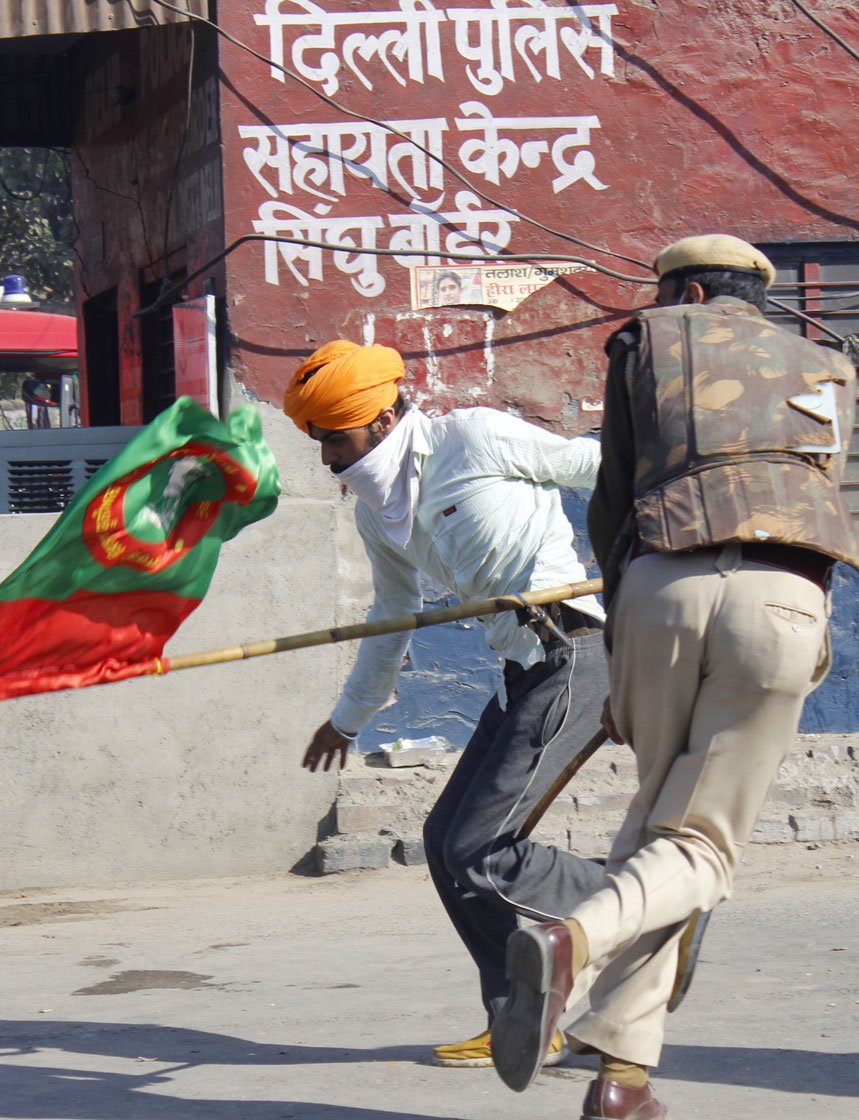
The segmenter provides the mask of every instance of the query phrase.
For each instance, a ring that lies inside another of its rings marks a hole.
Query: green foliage
[[[31,293],[38,300],[72,302],[74,293],[74,267],[72,246],[76,235],[72,207],[68,153],[60,150],[36,148],[0,148],[0,277],[14,272],[25,276]]]

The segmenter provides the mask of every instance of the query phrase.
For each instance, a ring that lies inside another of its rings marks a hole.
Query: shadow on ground
[[[376,1048],[320,1047],[282,1043],[260,1044],[231,1036],[179,1028],[118,1023],[5,1021],[0,1022],[0,1095],[3,1117],[9,1120],[74,1120],[83,1116],[90,1120],[205,1120],[410,1120],[455,1120],[418,1113],[289,1100],[191,1099],[174,1097],[165,1092],[178,1072],[203,1066],[239,1067],[388,1062],[427,1064],[431,1044]],[[667,1046],[664,1051],[659,1078],[833,1097],[859,1096],[859,1054],[778,1049],[693,1046]],[[140,1062],[134,1073],[92,1071],[92,1058],[101,1057]],[[70,1064],[32,1066],[25,1063],[28,1055],[67,1054]],[[289,1093],[289,1075],[285,1070],[283,1080],[284,1097]],[[76,1065],[75,1055],[86,1055],[89,1060]],[[241,1089],[241,1078],[237,1071],[236,1089]]]

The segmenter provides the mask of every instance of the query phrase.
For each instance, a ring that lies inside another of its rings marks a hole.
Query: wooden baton
[[[581,768],[608,739],[608,734],[602,726],[589,740],[566,766],[540,800],[529,815],[516,837],[518,841],[527,838],[541,819],[549,807]]]

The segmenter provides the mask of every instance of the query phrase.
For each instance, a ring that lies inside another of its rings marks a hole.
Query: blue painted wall
[[[464,747],[482,709],[496,688],[501,661],[486,645],[481,624],[469,621],[436,626],[414,634],[408,664],[400,676],[396,703],[379,714],[375,722],[361,734],[359,746],[364,751],[376,750],[379,744],[402,737],[418,738],[441,734],[453,747]],[[856,686],[859,663],[859,572],[838,564],[834,575],[832,620],[833,666],[827,679],[806,701],[800,731],[846,733],[859,730],[859,691]],[[585,527],[587,501],[570,491],[564,491],[564,510],[573,524],[578,554],[593,576],[598,576]],[[426,607],[447,605],[458,601],[441,587],[425,585]]]
[[[859,572],[839,563],[835,569],[833,581],[833,608],[830,624],[833,653],[833,663],[829,675],[820,687],[807,699],[800,728],[804,732],[820,732],[847,733],[859,730],[859,696],[856,685],[859,674]]]

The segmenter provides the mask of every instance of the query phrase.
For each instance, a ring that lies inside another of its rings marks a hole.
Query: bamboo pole
[[[489,616],[506,611],[521,609],[523,604],[542,605],[602,592],[602,579],[591,579],[585,581],[527,592],[520,596],[508,595],[468,602],[452,606],[411,613],[393,618],[316,631],[161,659],[160,673],[251,658],[281,652],[398,632],[405,632],[460,619]]]

